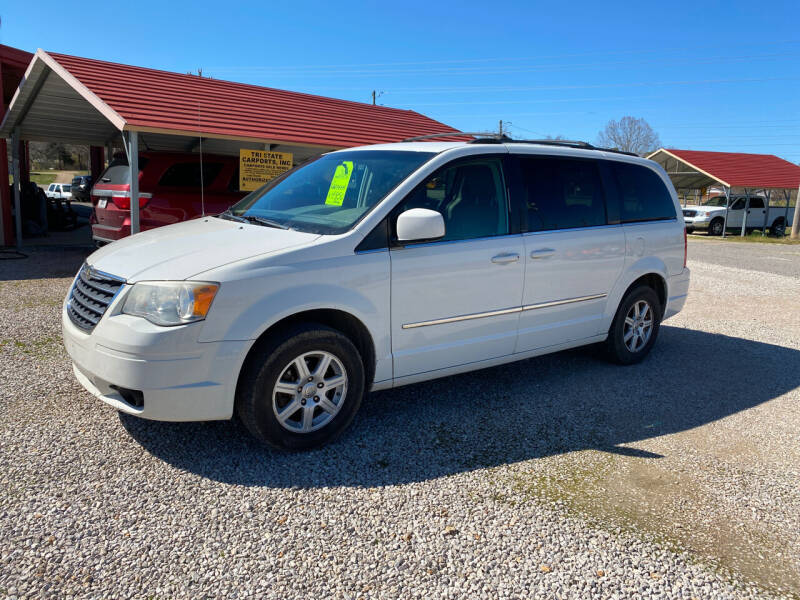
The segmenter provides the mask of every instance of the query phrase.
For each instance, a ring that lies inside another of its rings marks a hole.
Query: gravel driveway
[[[23,261],[0,261],[0,597],[459,598],[732,598],[795,597],[800,593],[800,359],[799,278],[717,264],[692,242],[693,285],[685,312],[666,323],[653,353],[643,364],[625,368],[608,365],[589,350],[573,351],[372,395],[346,436],[330,447],[304,454],[280,454],[258,446],[234,423],[168,424],[123,417],[95,400],[76,383],[60,341],[59,304],[83,257],[79,252],[40,252]]]

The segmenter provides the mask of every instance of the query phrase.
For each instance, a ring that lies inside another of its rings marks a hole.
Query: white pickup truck
[[[764,228],[766,216],[766,225],[772,235],[783,236],[788,222],[793,221],[794,207],[776,206],[767,207],[766,199],[762,196],[750,196],[748,201],[748,197],[744,195],[736,195],[731,197],[731,202],[727,216],[727,229],[740,229],[746,216],[745,226],[747,231]],[[705,230],[711,235],[721,235],[725,224],[726,196],[716,196],[709,199],[708,203],[701,205],[689,205],[683,207],[684,222],[688,231]]]
[[[45,193],[48,198],[66,200],[71,200],[71,184],[51,183],[48,187]]]

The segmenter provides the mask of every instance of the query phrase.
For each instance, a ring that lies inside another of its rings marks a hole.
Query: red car
[[[212,155],[204,155],[202,165],[203,192],[201,196],[201,164],[198,154],[157,152],[142,152],[139,156],[140,227],[142,231],[195,218],[207,214],[220,214],[247,194],[239,191],[239,157]],[[92,224],[93,239],[100,245],[117,240],[130,235],[130,173],[127,160],[124,156],[116,156],[94,186],[91,193],[93,207]]]

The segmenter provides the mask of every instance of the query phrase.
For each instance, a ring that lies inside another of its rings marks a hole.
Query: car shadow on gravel
[[[659,455],[618,446],[694,428],[766,402],[800,386],[800,351],[750,340],[663,325],[659,341],[650,356],[640,365],[625,367],[608,364],[591,349],[574,350],[373,394],[365,401],[351,428],[337,442],[318,450],[301,453],[282,453],[260,446],[236,422],[186,423],[152,422],[120,414],[123,427],[150,453],[175,467],[221,482],[241,485],[277,487],[378,486],[409,483],[561,453],[590,449],[658,459]]]
[[[4,256],[0,257],[0,281],[26,280],[64,278],[73,278],[88,255],[94,250],[90,248],[82,247],[41,246],[43,247],[31,248],[23,247],[22,252],[24,258],[17,258],[17,254],[11,249],[5,249]]]

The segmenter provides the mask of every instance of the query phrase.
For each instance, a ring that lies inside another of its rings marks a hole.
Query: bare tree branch
[[[613,120],[609,121],[604,130],[598,134],[598,145],[604,147],[615,148],[640,155],[644,155],[660,147],[661,143],[658,135],[644,119],[626,116],[618,121]]]

